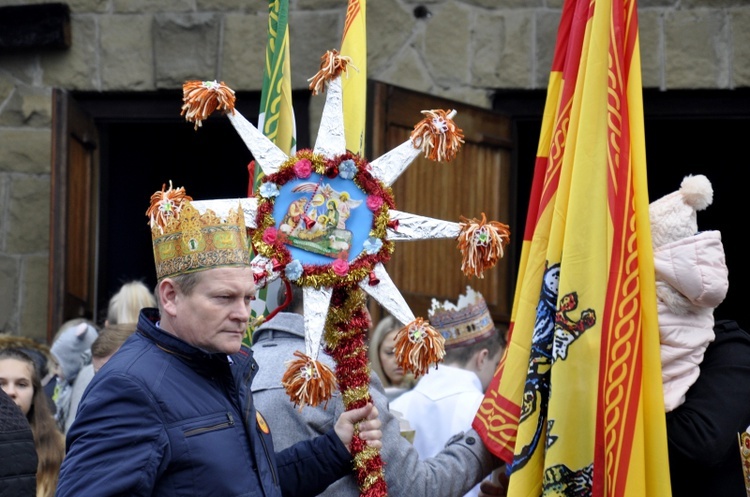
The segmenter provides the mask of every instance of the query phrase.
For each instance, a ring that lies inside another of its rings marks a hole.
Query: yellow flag
[[[367,96],[367,50],[366,27],[366,0],[349,0],[341,46],[341,55],[351,58],[351,64],[346,75],[342,76],[342,97],[346,142],[346,148],[354,153],[362,155],[364,150]]]
[[[636,1],[610,0],[565,0],[549,84],[513,309],[509,346],[473,424],[485,442],[510,467],[509,497],[535,495],[669,497],[670,492],[653,263],[648,206],[637,12]]]

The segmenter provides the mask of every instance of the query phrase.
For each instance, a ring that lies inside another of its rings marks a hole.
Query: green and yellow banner
[[[263,84],[261,95],[260,109],[257,128],[284,152],[292,156],[296,151],[296,128],[292,97],[288,17],[289,13],[288,0],[269,0],[268,42],[266,48]],[[267,315],[277,305],[273,297],[270,306],[267,304],[268,288],[264,287],[258,291],[252,306],[251,328],[248,333],[248,344],[251,340],[252,322]],[[250,168],[252,176],[250,179],[251,189],[250,195],[258,189],[263,173],[258,164]]]
[[[294,153],[296,148],[296,131],[292,97],[288,17],[289,13],[288,0],[269,0],[268,40],[266,50],[264,70],[264,75],[258,124],[258,129],[283,151],[290,155]],[[262,174],[260,168],[256,168],[255,181],[255,188]]]

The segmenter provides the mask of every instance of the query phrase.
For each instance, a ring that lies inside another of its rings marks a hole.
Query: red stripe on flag
[[[350,0],[347,6],[347,11],[343,33],[342,40],[345,39],[349,29],[352,25],[357,16],[360,12],[361,8],[360,2],[357,0]]]
[[[595,453],[594,495],[603,495],[604,489],[608,489],[608,495],[617,496],[625,495],[627,478],[632,450],[632,438],[628,435],[634,432],[641,395],[642,375],[641,334],[642,322],[638,274],[639,270],[635,226],[634,195],[630,150],[631,150],[627,87],[638,28],[635,4],[615,0],[613,4],[609,44],[608,113],[608,163],[610,181],[608,195],[613,232],[611,270],[604,313],[606,322],[603,328],[597,425],[597,439],[605,442]]]

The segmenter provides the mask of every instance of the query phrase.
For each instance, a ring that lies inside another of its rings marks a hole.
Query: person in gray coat
[[[401,433],[399,418],[389,411],[387,398],[380,379],[373,372],[370,391],[373,402],[378,409],[382,425],[382,447],[380,454],[384,462],[385,477],[390,495],[417,497],[453,497],[464,494],[501,465],[501,461],[490,453],[474,430],[456,434],[436,456],[425,460],[420,460],[417,451]],[[302,440],[307,440],[326,432],[344,410],[343,402],[338,392],[326,405],[306,406],[301,410],[293,405],[281,384],[287,361],[294,356],[294,350],[305,351],[304,320],[302,313],[302,288],[292,285],[292,298],[288,308],[291,312],[279,312],[253,332],[253,354],[260,367],[252,385],[253,395],[257,408],[269,422],[275,449],[282,450]],[[356,479],[353,475],[344,477],[327,488],[320,496],[356,496],[360,494]],[[333,359],[322,351],[318,359],[334,368]],[[285,289],[282,285],[278,298],[279,305],[286,299]]]

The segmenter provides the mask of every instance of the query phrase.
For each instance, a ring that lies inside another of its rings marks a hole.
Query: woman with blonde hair
[[[39,373],[32,358],[28,354],[17,348],[0,348],[0,387],[19,407],[26,417],[31,427],[38,459],[36,497],[54,497],[60,469],[65,453],[65,440],[50,410],[46,395],[42,387]]]
[[[124,323],[137,323],[141,308],[156,307],[156,301],[154,295],[142,281],[134,280],[122,285],[119,291],[111,297],[108,306],[108,311],[105,325],[112,325]]]
[[[378,323],[372,332],[369,341],[369,348],[368,352],[372,370],[376,372],[382,383],[387,397],[391,401],[401,394],[413,387],[415,383],[414,377],[410,374],[405,374],[403,370],[397,363],[394,350],[396,333],[404,326],[391,315],[385,315]]]

